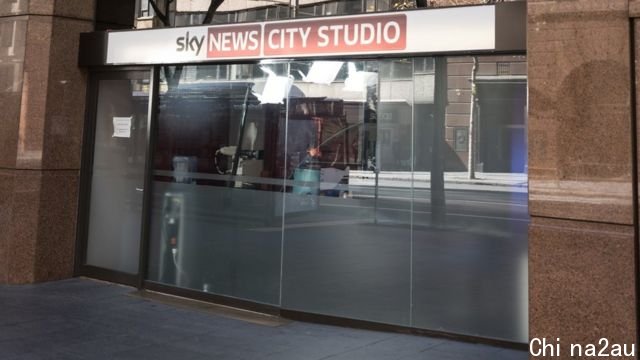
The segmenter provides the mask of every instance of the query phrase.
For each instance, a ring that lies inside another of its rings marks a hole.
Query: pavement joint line
[[[199,300],[181,297],[176,295],[163,293],[145,289],[127,293],[128,296],[141,298],[149,301],[184,309],[195,311],[253,324],[270,327],[277,327],[287,325],[290,321],[283,318],[253,311]]]
[[[443,339],[441,339],[435,343],[428,346],[424,349],[418,352],[419,353],[423,353],[433,349],[445,343],[448,340]]]

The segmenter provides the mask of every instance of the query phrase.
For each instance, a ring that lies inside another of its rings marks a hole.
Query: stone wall
[[[17,29],[10,45],[0,48],[0,66],[12,66],[12,71],[0,72],[0,181],[0,283],[27,283],[66,278],[73,276],[78,191],[87,73],[77,67],[77,57],[79,33],[93,30],[94,0],[22,0],[12,6],[0,8],[0,23],[15,23]]]
[[[529,239],[530,313],[530,338],[560,339],[566,351],[556,358],[569,359],[569,343],[595,343],[606,336],[611,342],[631,344],[636,342],[636,282],[634,224],[632,127],[631,97],[630,26],[629,0],[588,1],[528,0],[529,125],[529,201],[532,220]]]

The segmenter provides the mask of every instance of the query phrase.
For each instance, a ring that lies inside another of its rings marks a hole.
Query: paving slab
[[[524,360],[528,359],[527,352],[427,337],[390,333],[264,318],[253,321],[228,310],[218,313],[203,305],[190,308],[177,304],[162,302],[153,297],[142,297],[136,289],[89,279],[77,278],[62,281],[22,286],[0,285],[0,359],[7,360],[105,359],[132,360],[192,359],[237,360],[405,360],[419,359],[424,360]]]

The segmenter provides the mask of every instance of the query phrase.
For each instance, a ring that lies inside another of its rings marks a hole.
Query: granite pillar
[[[0,49],[0,67],[12,69],[0,73],[0,189],[0,283],[29,283],[71,277],[73,272],[80,164],[87,77],[86,71],[78,68],[77,57],[79,33],[94,30],[95,2],[86,0],[20,0],[0,7],[0,26],[7,22],[11,27],[12,40],[10,44]]]
[[[531,359],[575,359],[570,356],[570,344],[581,344],[598,343],[599,339],[606,338],[612,343],[635,345],[636,318],[635,313],[635,282],[633,240],[633,226],[556,219],[533,216],[529,233],[529,284],[530,338],[545,338],[554,342],[559,337],[562,351],[559,357],[531,357]]]
[[[629,0],[589,1],[528,0],[529,119],[529,203],[532,220],[529,233],[530,319],[530,338],[561,339],[564,352],[553,359],[570,359],[569,343],[596,343],[603,336],[616,343],[636,344],[636,283],[634,226],[632,125]]]

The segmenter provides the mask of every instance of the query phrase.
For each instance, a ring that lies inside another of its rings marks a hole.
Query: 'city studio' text
[[[602,338],[595,344],[570,344],[569,349],[569,356],[574,357],[604,357],[608,358],[615,357],[623,358],[631,357],[635,357],[636,353],[635,344],[621,344],[611,343],[607,338]],[[564,351],[559,338],[556,338],[555,341],[544,338],[533,338],[529,344],[529,352],[534,357],[559,357]]]
[[[202,30],[187,33],[175,39],[176,51],[200,56],[206,50],[206,58],[255,57],[285,55],[303,55],[327,53],[349,53],[391,51],[405,50],[407,41],[407,20],[405,14],[393,14],[391,15],[369,16],[354,18],[342,18],[257,24],[231,25],[209,27],[203,35]]]

